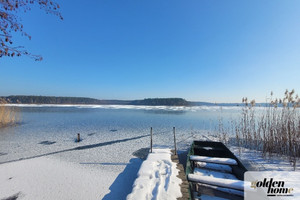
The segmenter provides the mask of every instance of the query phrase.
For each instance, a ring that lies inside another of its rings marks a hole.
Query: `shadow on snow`
[[[2,164],[14,162],[36,158],[43,157],[45,156],[57,154],[67,152],[73,151],[82,150],[90,149],[104,146],[111,145],[117,143],[125,142],[138,139],[139,139],[150,136],[149,135],[148,133],[147,135],[145,135],[129,138],[117,140],[105,142],[94,144],[89,145],[85,145],[69,149],[62,150],[48,153],[38,155],[34,156],[17,159],[3,162],[0,162],[0,164]]]
[[[132,186],[134,182],[137,177],[137,174],[142,163],[142,159],[138,158],[134,158],[130,159],[129,164],[127,165],[122,173],[120,173],[113,183],[109,188],[110,189],[110,193],[106,194],[102,200],[111,200],[122,199],[126,199],[127,195],[132,192]]]

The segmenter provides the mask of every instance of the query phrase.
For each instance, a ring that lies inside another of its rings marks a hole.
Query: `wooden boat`
[[[228,199],[238,200],[243,199],[244,191],[243,193],[244,178],[244,174],[247,170],[243,165],[236,157],[224,144],[220,142],[200,141],[194,141],[192,144],[187,156],[186,174],[189,182],[190,194],[190,199],[200,199],[205,196],[206,197],[213,196]]]

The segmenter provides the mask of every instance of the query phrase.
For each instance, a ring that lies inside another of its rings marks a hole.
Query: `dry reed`
[[[8,126],[15,125],[19,120],[19,113],[17,109],[15,108],[6,106],[7,102],[3,99],[0,99],[0,128]]]
[[[244,105],[241,111],[241,116],[238,120],[233,122],[234,125],[232,129],[235,133],[235,144],[240,147],[255,149],[262,152],[264,156],[281,155],[288,156],[295,170],[297,160],[300,156],[300,114],[299,110],[300,104],[300,98],[296,95],[294,90],[290,91],[286,90],[283,99],[273,99],[273,93],[271,93],[271,97],[265,108],[257,110],[255,108],[255,101],[248,102],[248,98],[243,98]],[[223,127],[220,136],[224,141]]]

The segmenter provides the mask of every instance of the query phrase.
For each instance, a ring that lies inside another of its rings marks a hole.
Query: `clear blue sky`
[[[300,95],[300,1],[256,0],[243,1],[191,0],[187,1],[177,0],[83,0],[64,1],[57,1],[61,6],[61,10],[64,20],[60,21],[58,17],[46,14],[37,8],[25,14],[21,13],[25,31],[32,35],[32,40],[16,35],[15,40],[16,44],[25,46],[30,52],[43,55],[44,61],[38,62],[24,56],[20,58],[0,58],[0,96],[25,94],[30,95],[80,96],[104,99],[140,99],[148,97],[180,97],[190,100],[217,102],[241,102],[242,97],[254,98],[259,102],[263,102],[270,91],[274,91],[275,95],[281,96],[286,89],[295,89]]]

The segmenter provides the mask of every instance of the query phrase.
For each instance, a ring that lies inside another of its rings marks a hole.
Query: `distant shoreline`
[[[5,106],[24,108],[57,108],[65,109],[69,108],[80,109],[110,109],[117,110],[121,109],[136,110],[153,111],[174,112],[194,112],[203,110],[208,111],[208,110],[212,111],[229,110],[239,110],[243,108],[242,106],[218,106],[220,105],[208,106],[203,105],[201,106],[162,106],[140,105],[98,105],[78,104],[6,104]],[[267,107],[256,107],[258,110],[264,109]]]
[[[103,100],[91,98],[81,97],[66,97],[44,96],[35,96],[18,95],[14,96],[4,96],[0,97],[5,100],[8,104],[39,105],[124,105],[147,106],[181,106],[185,107],[194,106],[227,106],[244,106],[244,103],[222,103],[198,102],[188,101],[182,98],[146,98],[142,100]],[[266,106],[269,104],[263,103],[257,103],[256,106]]]

